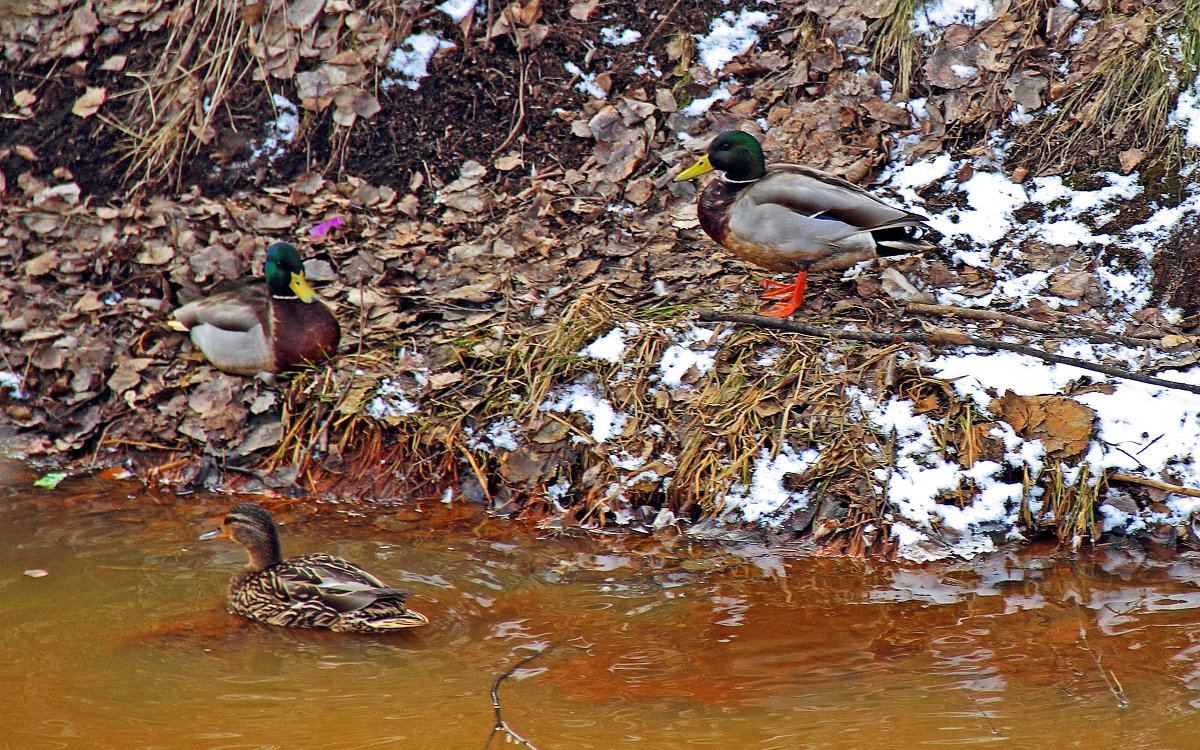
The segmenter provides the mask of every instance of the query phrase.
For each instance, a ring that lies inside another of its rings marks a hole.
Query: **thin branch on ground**
[[[682,0],[676,0],[673,4],[662,17],[659,23],[642,42],[641,48],[644,50],[648,49],[651,41],[657,36],[672,17]]]
[[[525,119],[525,93],[529,68],[532,64],[532,60],[524,64],[524,55],[518,49],[519,62],[518,67],[520,76],[518,92],[518,101],[515,108],[517,113],[516,119],[505,140],[493,150],[492,157],[494,158],[510,145],[517,138]]]
[[[1033,347],[991,339],[975,337],[954,329],[942,329],[926,332],[884,333],[827,329],[792,321],[757,315],[723,313],[705,309],[698,309],[699,319],[706,322],[728,322],[825,338],[885,344],[901,342],[953,347],[974,346],[988,349],[1011,351],[1058,364],[1068,365],[1114,377],[1172,389],[1200,394],[1200,385],[1162,379],[1136,373],[1117,367],[1099,364],[1047,352]]]
[[[980,320],[994,321],[1025,328],[1029,330],[1053,334],[1071,338],[1085,338],[1092,342],[1111,343],[1140,347],[1156,347],[1161,345],[1161,339],[1155,338],[1126,336],[1070,325],[1046,322],[985,309],[963,308],[947,305],[908,303],[905,307],[905,312]]]
[[[1174,494],[1200,498],[1200,490],[1159,480],[1118,472],[1113,472],[1109,474],[1109,481],[1116,481],[1137,484],[1155,489],[1162,490]]]
[[[526,664],[550,650],[554,646],[552,645],[523,659],[495,678],[490,689],[495,719],[495,724],[482,749],[487,750],[498,733],[503,732],[506,738],[506,743],[514,743],[535,750],[536,748],[512,729],[503,719],[501,713],[501,706],[498,691],[501,682],[512,675]]]

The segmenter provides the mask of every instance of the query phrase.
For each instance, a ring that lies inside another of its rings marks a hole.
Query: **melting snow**
[[[606,99],[607,95],[605,91],[600,85],[595,82],[596,77],[596,73],[586,73],[578,66],[573,63],[568,62],[564,64],[565,69],[574,76],[578,76],[581,80],[575,84],[574,88],[597,99]]]
[[[691,117],[698,117],[706,113],[715,104],[719,102],[729,100],[732,96],[729,91],[722,87],[715,90],[710,96],[692,100],[682,111],[683,115]]]
[[[991,0],[931,0],[918,7],[913,16],[911,27],[917,34],[928,34],[936,27],[944,27],[957,24],[978,25],[993,18],[995,12]]]
[[[637,42],[642,38],[642,34],[638,31],[631,29],[626,29],[619,27],[603,27],[601,30],[601,38],[604,43],[615,46],[626,46]]]
[[[698,42],[697,49],[700,62],[713,73],[717,72],[726,64],[753,47],[759,40],[758,34],[753,29],[767,25],[776,17],[772,14],[743,8],[736,16],[731,10],[712,20],[708,36],[697,36]]]
[[[436,53],[443,49],[451,49],[455,47],[453,43],[444,41],[432,34],[423,33],[408,36],[389,56],[386,68],[401,75],[399,79],[388,78],[383,80],[382,84],[385,89],[397,84],[402,84],[411,90],[416,90],[420,87],[419,80],[429,75],[427,66]]]
[[[23,377],[14,371],[0,371],[0,388],[7,388],[11,397],[18,398],[24,398],[28,397],[22,392]]]
[[[1187,145],[1193,147],[1200,147],[1200,78],[1198,78],[1191,87],[1179,92],[1176,109],[1169,115],[1168,124],[1172,126],[1180,126],[1184,128],[1184,135]]]
[[[692,366],[701,375],[708,373],[715,364],[716,351],[715,346],[697,351],[693,348],[700,343],[709,344],[714,334],[713,330],[701,327],[694,327],[684,333],[682,339],[664,352],[659,365],[662,383],[667,386],[673,388],[683,385],[683,378]],[[731,332],[727,330],[718,338],[723,338]]]
[[[475,8],[477,4],[477,0],[447,0],[435,7],[444,12],[452,18],[455,23],[461,23]]]
[[[413,414],[418,410],[418,406],[407,398],[403,389],[400,385],[385,377],[377,388],[375,396],[367,403],[365,410],[368,415],[377,419],[396,418]]]
[[[292,142],[297,134],[300,120],[298,107],[283,95],[273,93],[272,100],[278,116],[267,124],[266,135],[262,144],[252,149],[252,154],[246,163],[251,162],[264,155],[270,160],[281,155],[286,149],[286,145]]]
[[[1126,380],[1113,380],[1114,393],[1089,392],[1072,396],[1075,400],[1093,409],[1097,415],[1098,432],[1086,459],[1093,468],[1115,468],[1137,473],[1160,473],[1167,469],[1185,485],[1200,486],[1200,469],[1191,458],[1196,446],[1200,444],[1200,395]],[[1010,390],[1019,395],[1053,394],[1084,374],[1103,382],[1104,376],[1067,365],[1046,363],[1011,352],[998,352],[990,355],[974,354],[940,357],[927,364],[942,378],[954,380],[955,390],[986,407],[992,398]],[[1200,383],[1200,370],[1192,369],[1185,372],[1169,371],[1157,374],[1162,378],[1195,384]],[[1077,350],[1073,355],[1084,354],[1084,359],[1097,359]],[[1128,350],[1130,357],[1139,355],[1133,350]]]
[[[563,412],[567,411],[581,413],[587,418],[592,427],[591,438],[598,443],[602,443],[620,435],[627,420],[627,415],[616,412],[609,402],[597,394],[595,386],[597,381],[594,375],[588,375],[580,382],[564,388],[556,398],[549,399],[538,407],[544,411]]]
[[[638,328],[632,324],[624,327],[616,327],[581,350],[578,355],[582,357],[589,357],[617,364],[622,362],[626,349],[625,338],[627,334],[634,335],[638,334]]]
[[[740,511],[744,520],[752,522],[762,520],[771,525],[777,525],[793,513],[806,508],[811,499],[811,490],[807,488],[795,491],[787,489],[782,481],[787,474],[802,475],[818,462],[821,454],[812,448],[797,454],[791,446],[785,444],[773,458],[765,448],[755,463],[749,487],[742,485],[734,485],[724,499],[725,509]]]

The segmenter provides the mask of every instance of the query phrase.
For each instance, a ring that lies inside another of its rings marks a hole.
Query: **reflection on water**
[[[457,505],[318,514],[300,503],[276,508],[286,556],[319,549],[342,555],[413,592],[413,606],[431,618],[430,626],[385,637],[284,630],[250,623],[224,613],[221,599],[229,577],[246,562],[240,546],[194,539],[238,499],[152,494],[134,484],[76,479],[52,491],[31,488],[32,474],[0,466],[0,683],[9,687],[0,709],[0,748],[270,748],[481,747],[494,722],[488,691],[493,678],[535,650],[553,645],[501,687],[505,719],[538,748],[688,747],[765,748],[951,747],[1000,741],[1007,747],[1182,748],[1200,743],[1200,561],[1187,555],[1159,562],[1136,551],[1108,548],[1073,559],[1048,548],[965,563],[914,568],[673,540],[544,537]]]

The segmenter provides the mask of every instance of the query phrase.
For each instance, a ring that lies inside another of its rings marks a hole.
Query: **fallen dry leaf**
[[[106,87],[87,87],[84,94],[79,97],[75,102],[72,108],[72,112],[77,116],[85,118],[89,117],[97,112],[107,99],[107,91]]]
[[[138,384],[141,379],[140,373],[154,360],[150,358],[128,358],[120,361],[117,367],[106,383],[118,396]]]
[[[598,5],[599,0],[583,0],[572,5],[569,10],[569,14],[573,19],[583,22],[588,20]]]
[[[125,69],[127,61],[127,56],[122,54],[109,56],[100,66],[101,70],[112,72],[119,72]]]
[[[1088,448],[1096,413],[1090,408],[1069,397],[1053,395],[1031,396],[1019,396],[1007,390],[1003,397],[992,401],[989,408],[997,417],[1010,424],[1017,433],[1026,440],[1041,440],[1049,453],[1065,458],[1081,454]]]

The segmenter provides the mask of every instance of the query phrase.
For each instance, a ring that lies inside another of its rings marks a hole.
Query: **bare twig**
[[[1200,490],[1163,481],[1119,472],[1113,472],[1109,474],[1109,481],[1117,481],[1137,484],[1165,491],[1174,494],[1195,497],[1200,497]]]
[[[663,16],[660,22],[643,41],[641,47],[643,51],[648,49],[650,43],[658,34],[671,18],[674,12],[680,4],[682,0],[676,0]]]
[[[987,723],[990,730],[993,735],[1000,735],[999,731],[996,729],[989,716],[978,703],[972,694],[968,691],[966,691],[967,696],[977,710]]]
[[[518,101],[516,106],[517,114],[514,124],[505,140],[491,153],[494,157],[508,147],[518,135],[524,122],[525,116],[525,93],[528,70],[532,64],[532,60],[522,66],[520,63],[525,56],[518,50],[519,59],[519,80]]]
[[[1050,362],[1068,365],[1118,378],[1200,394],[1200,385],[1162,379],[1132,372],[1121,368],[1099,364],[1047,352],[1033,347],[996,340],[974,337],[954,329],[942,329],[926,332],[884,333],[827,329],[792,321],[763,316],[723,313],[700,308],[698,315],[703,322],[729,322],[826,338],[886,344],[901,342],[957,347],[970,346],[1015,352]]]
[[[1117,702],[1118,708],[1123,709],[1128,708],[1129,702],[1115,674],[1111,672],[1106,673],[1102,665],[1101,657],[1092,650],[1087,640],[1085,625],[1080,621],[1080,639],[1085,650],[1091,655],[1102,678]]]
[[[1035,331],[1049,333],[1074,338],[1084,338],[1094,342],[1115,343],[1128,346],[1147,347],[1156,347],[1161,345],[1160,338],[1132,337],[1070,325],[1046,322],[985,309],[965,308],[948,305],[939,305],[916,303],[905,304],[905,311],[912,313],[934,315],[1001,322]]]
[[[496,677],[492,684],[490,692],[492,700],[495,719],[495,724],[483,748],[487,750],[498,733],[503,732],[506,737],[506,743],[514,743],[535,750],[535,747],[509,727],[502,717],[498,689],[502,681],[511,676],[519,669],[534,659],[550,650],[554,646],[552,645],[541,651],[534,653],[518,662],[503,673]]]

